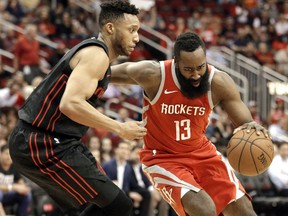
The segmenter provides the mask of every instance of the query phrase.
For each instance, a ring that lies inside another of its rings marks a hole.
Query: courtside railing
[[[288,81],[288,77],[277,72],[267,67],[261,65],[257,62],[250,59],[240,54],[237,54],[233,51],[226,47],[221,47],[221,53],[223,57],[227,62],[227,66],[237,73],[242,75],[248,79],[249,85],[247,93],[248,100],[253,100],[257,102],[259,115],[260,114],[264,120],[266,119],[269,112],[274,105],[275,98],[279,97],[283,99],[288,104],[288,87],[287,85]],[[235,81],[238,86],[239,84],[236,79]]]

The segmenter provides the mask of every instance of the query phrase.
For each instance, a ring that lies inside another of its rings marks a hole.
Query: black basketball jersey
[[[44,130],[50,132],[67,135],[79,138],[83,136],[89,127],[76,123],[60,112],[59,105],[66,86],[67,81],[72,71],[69,65],[70,60],[78,50],[88,46],[99,46],[103,48],[108,56],[108,49],[106,45],[94,37],[92,37],[81,42],[66,53],[58,63],[26,100],[24,104],[19,111],[19,118],[24,121],[36,127]],[[96,107],[97,100],[105,91],[109,82],[111,73],[111,69],[109,65],[103,79],[98,82],[98,88],[95,87],[95,92],[92,97],[87,100],[92,106]]]

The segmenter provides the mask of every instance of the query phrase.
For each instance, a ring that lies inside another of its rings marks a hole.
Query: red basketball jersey
[[[144,150],[161,151],[171,153],[179,153],[190,152],[198,148],[208,141],[208,140],[204,134],[208,123],[208,119],[213,106],[210,90],[205,94],[198,98],[194,99],[188,99],[181,93],[180,86],[176,76],[175,69],[174,60],[160,61],[162,79],[158,91],[154,99],[151,101],[144,95],[143,120],[146,125],[148,132],[144,139]],[[213,66],[208,66],[209,76],[209,82],[211,82],[215,69]]]

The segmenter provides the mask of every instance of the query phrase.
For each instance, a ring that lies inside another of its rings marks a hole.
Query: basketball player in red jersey
[[[205,45],[198,35],[191,32],[187,32],[180,35],[175,42],[174,51],[175,59],[158,62],[152,61],[144,61],[133,63],[126,63],[118,65],[112,67],[112,82],[141,85],[144,91],[143,120],[147,129],[147,134],[144,138],[144,146],[140,154],[144,170],[155,188],[159,190],[164,199],[171,205],[179,216],[213,216],[222,214],[226,216],[255,216],[250,199],[232,170],[227,166],[215,147],[204,134],[208,123],[208,117],[214,106],[219,104],[226,110],[235,126],[238,130],[246,129],[248,133],[251,128],[256,128],[258,133],[263,132],[268,137],[267,130],[260,125],[254,122],[248,109],[242,101],[236,86],[232,79],[226,74],[207,64],[205,53]]]

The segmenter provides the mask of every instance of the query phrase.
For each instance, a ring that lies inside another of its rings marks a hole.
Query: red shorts
[[[187,216],[181,202],[181,198],[189,191],[199,192],[202,189],[206,191],[214,201],[218,215],[222,212],[229,203],[242,197],[246,192],[230,167],[225,161],[225,159],[216,151],[216,147],[213,145],[208,143],[198,150],[188,153],[170,154],[154,150],[141,150],[140,155],[141,161],[143,165],[143,169],[156,189],[160,192],[163,197],[173,208],[179,216]]]

